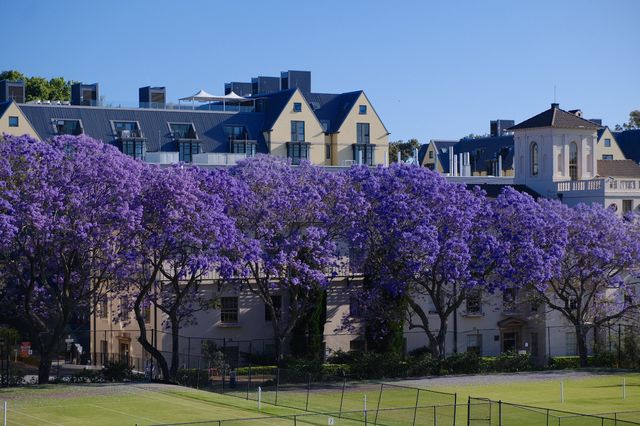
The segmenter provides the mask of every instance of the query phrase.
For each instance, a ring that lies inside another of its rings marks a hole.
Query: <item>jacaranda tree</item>
[[[539,296],[550,309],[561,314],[575,329],[577,348],[581,366],[587,366],[587,334],[602,326],[623,318],[627,313],[636,312],[640,304],[637,289],[637,276],[640,263],[640,236],[635,218],[630,217],[624,218],[619,216],[613,211],[596,204],[589,205],[581,204],[572,209],[558,202],[545,200],[540,202],[544,209],[555,213],[556,219],[552,225],[566,233],[566,242],[557,263],[550,262],[553,273],[547,280],[542,281],[536,286]]]
[[[205,279],[213,280],[229,278],[238,272],[240,268],[237,262],[241,257],[238,250],[240,244],[234,221],[227,215],[225,202],[218,192],[225,187],[228,176],[224,171],[205,172],[196,168],[177,166],[163,169],[155,166],[146,166],[141,176],[142,184],[140,201],[142,209],[142,220],[131,247],[137,270],[124,285],[125,303],[131,303],[140,332],[138,339],[144,349],[154,357],[165,380],[175,379],[179,364],[180,345],[179,332],[182,327],[195,323],[195,313],[211,308],[215,299],[212,291],[203,289],[202,284]],[[147,306],[154,304],[164,316],[163,326],[171,331],[171,361],[170,365],[159,350],[149,341],[145,319]],[[211,190],[215,182],[218,190]]]
[[[117,149],[86,137],[62,136],[43,142],[27,137],[6,137],[0,144],[1,172],[0,209],[5,214],[0,221],[0,234],[4,236],[0,257],[2,280],[5,285],[2,295],[2,320],[12,324],[27,334],[40,355],[39,382],[47,384],[53,356],[59,351],[72,314],[89,314],[97,299],[110,290],[112,284],[127,275],[130,263],[123,254],[140,219],[140,211],[135,207],[139,189],[139,163],[119,153]]]
[[[247,257],[246,264],[249,274],[242,284],[262,300],[270,314],[275,340],[275,350],[278,361],[282,360],[284,344],[296,325],[317,298],[318,291],[323,289],[328,285],[332,275],[331,268],[337,265],[339,256],[337,243],[342,229],[354,220],[357,212],[347,208],[345,202],[350,192],[344,176],[327,172],[308,163],[293,168],[281,159],[264,156],[245,160],[231,170],[231,174],[247,187],[249,192],[232,214],[247,243],[257,249],[256,256]]]

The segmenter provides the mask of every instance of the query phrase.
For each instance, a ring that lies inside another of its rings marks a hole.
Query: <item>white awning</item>
[[[201,89],[199,92],[191,96],[179,99],[182,101],[197,101],[204,102],[219,101],[221,102],[234,101],[238,102],[252,100],[235,94],[233,91],[226,95],[216,96],[218,95],[213,95]]]
[[[219,98],[203,90],[200,90],[200,91],[193,95],[188,97],[178,99],[181,101],[195,101],[206,102],[216,100]]]

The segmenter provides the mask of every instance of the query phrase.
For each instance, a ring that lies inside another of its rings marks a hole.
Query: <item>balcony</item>
[[[556,190],[558,193],[577,192],[594,192],[604,195],[604,193],[640,193],[640,179],[627,178],[623,179],[610,178],[603,178],[587,180],[577,180],[557,182],[556,185]]]

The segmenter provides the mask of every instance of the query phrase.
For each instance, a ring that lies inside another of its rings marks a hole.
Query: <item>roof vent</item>
[[[582,117],[582,111],[580,109],[576,109],[574,110],[570,110],[569,113],[573,114],[578,117]]]

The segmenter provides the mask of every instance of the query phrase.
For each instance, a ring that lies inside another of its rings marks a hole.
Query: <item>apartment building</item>
[[[260,153],[289,158],[293,165],[306,159],[319,166],[348,166],[353,164],[382,165],[387,163],[389,133],[363,90],[337,94],[311,92],[311,73],[307,71],[285,71],[278,77],[257,77],[248,82],[225,83],[225,95],[215,96],[204,91],[182,98],[178,105],[167,102],[165,87],[140,87],[137,108],[101,106],[99,84],[73,84],[71,101],[47,102],[37,101],[25,102],[24,82],[0,81],[0,128],[0,132],[16,135],[28,134],[43,139],[65,134],[79,135],[84,134],[116,146],[124,153],[138,159],[157,164],[190,163],[205,166],[233,165],[240,159]]]

